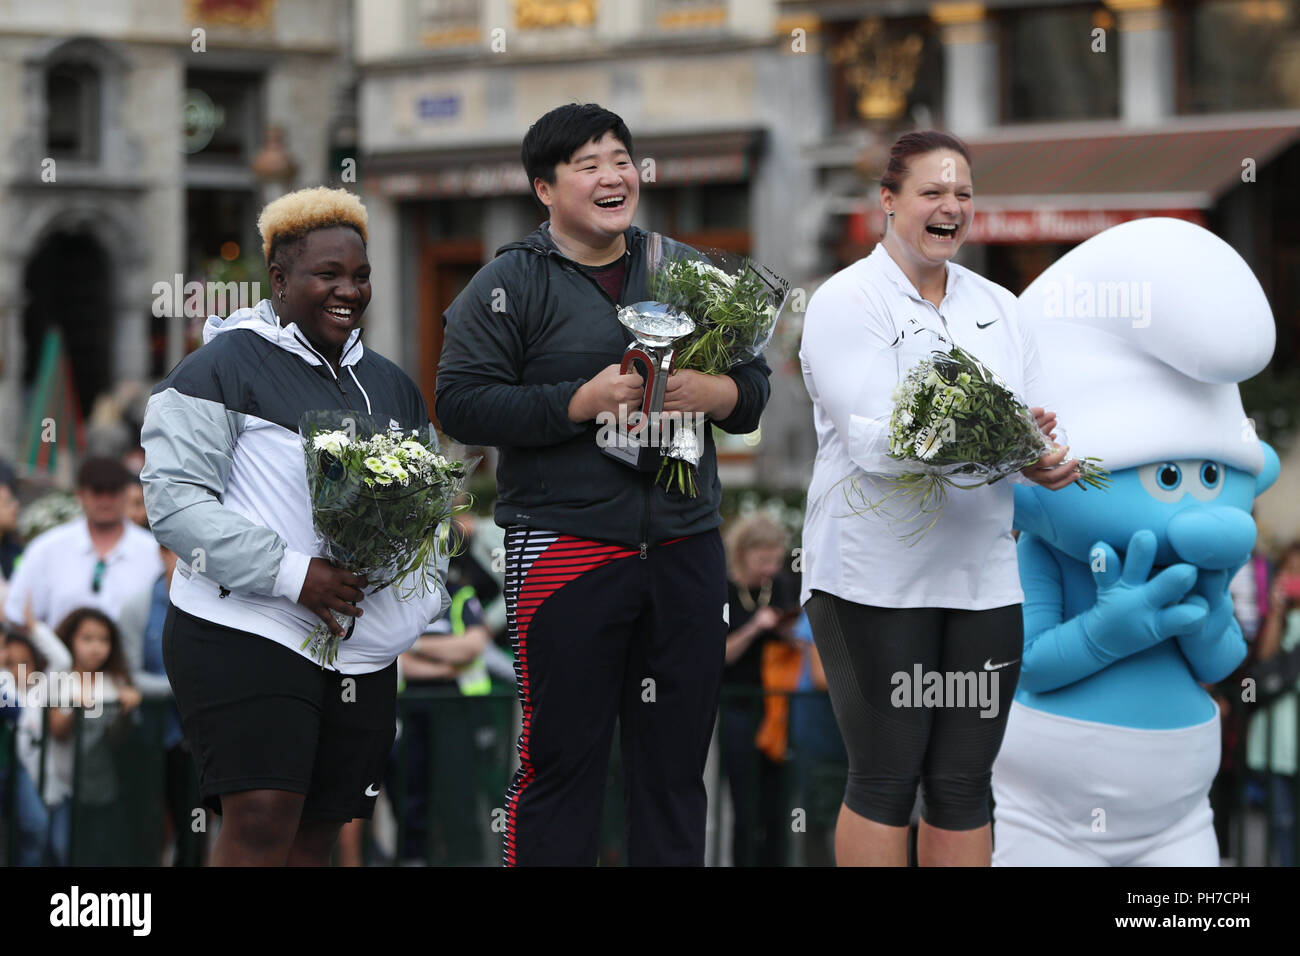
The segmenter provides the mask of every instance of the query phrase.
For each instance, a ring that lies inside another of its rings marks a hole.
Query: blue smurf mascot
[[[1039,277],[1020,297],[1021,319],[1033,329],[1050,387],[1045,398],[1068,435],[1056,436],[1075,455],[1098,455],[1112,472],[1113,484],[1106,492],[1074,484],[1056,493],[1023,483],[1014,488],[1025,636],[1019,686],[993,773],[995,865],[1150,866],[1217,866],[1218,856],[1208,792],[1220,762],[1219,710],[1203,686],[1222,680],[1242,662],[1247,650],[1227,592],[1230,578],[1249,559],[1256,536],[1251,503],[1278,477],[1278,455],[1258,439],[1243,409],[1237,384],[1263,370],[1272,353],[1276,334],[1268,301],[1250,268],[1233,249],[1210,232],[1182,220],[1151,218],[1114,226],[1073,249]]]

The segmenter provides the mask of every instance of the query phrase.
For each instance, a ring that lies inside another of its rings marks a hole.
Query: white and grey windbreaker
[[[187,613],[221,625],[261,635],[306,656],[300,647],[319,620],[297,602],[311,557],[323,555],[322,543],[313,528],[298,421],[304,411],[335,408],[372,412],[404,430],[428,425],[427,405],[413,381],[392,362],[362,347],[359,329],[347,340],[338,376],[293,324],[282,327],[268,300],[225,318],[209,317],[204,330],[204,345],[186,358],[155,388],[148,402],[141,439],[146,456],[142,479],[149,518],[157,540],[178,554],[180,560],[170,588],[171,603]],[[425,594],[401,601],[391,587],[366,596],[351,639],[341,643],[335,666],[340,673],[368,673],[387,667],[446,607],[446,560],[428,568]]]

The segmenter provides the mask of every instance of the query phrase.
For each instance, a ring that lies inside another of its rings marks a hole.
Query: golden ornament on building
[[[599,0],[514,0],[515,25],[519,29],[541,29],[565,27],[590,27],[595,23]]]
[[[256,29],[264,29],[270,27],[274,8],[274,0],[187,0],[187,20],[191,23],[204,23],[216,26],[226,26]]]
[[[873,18],[861,21],[853,33],[837,44],[830,52],[831,63],[843,68],[844,79],[857,91],[857,111],[863,119],[874,122],[899,120],[905,114],[908,97],[914,85],[923,47],[923,37],[915,33],[893,40],[888,37],[882,20]]]

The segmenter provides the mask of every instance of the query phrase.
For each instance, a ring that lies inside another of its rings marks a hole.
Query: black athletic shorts
[[[345,675],[326,669],[272,640],[201,619],[170,606],[163,634],[164,662],[198,772],[202,802],[219,813],[221,794],[258,789],[286,790],[306,795],[302,817],[343,821],[372,814],[396,731],[396,662],[372,674]]]
[[[924,806],[922,819],[934,827],[956,831],[977,829],[990,822],[991,770],[1001,744],[1019,676],[1023,642],[1022,608],[1019,604],[978,611],[946,608],[884,608],[857,604],[816,589],[805,606],[823,664],[833,709],[848,752],[849,768],[844,805],[855,814],[886,826],[907,827],[920,785]]]

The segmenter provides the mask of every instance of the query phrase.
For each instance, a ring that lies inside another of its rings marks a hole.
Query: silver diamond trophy
[[[602,449],[605,454],[640,471],[658,470],[661,456],[659,424],[667,381],[673,370],[674,343],[694,330],[693,319],[663,303],[645,300],[618,310],[618,320],[632,332],[636,340],[625,349],[619,371],[626,375],[633,364],[643,364],[644,393],[638,421],[628,421],[632,416],[619,415],[614,442],[602,442]],[[642,428],[634,435],[629,435],[628,429],[642,423]]]

